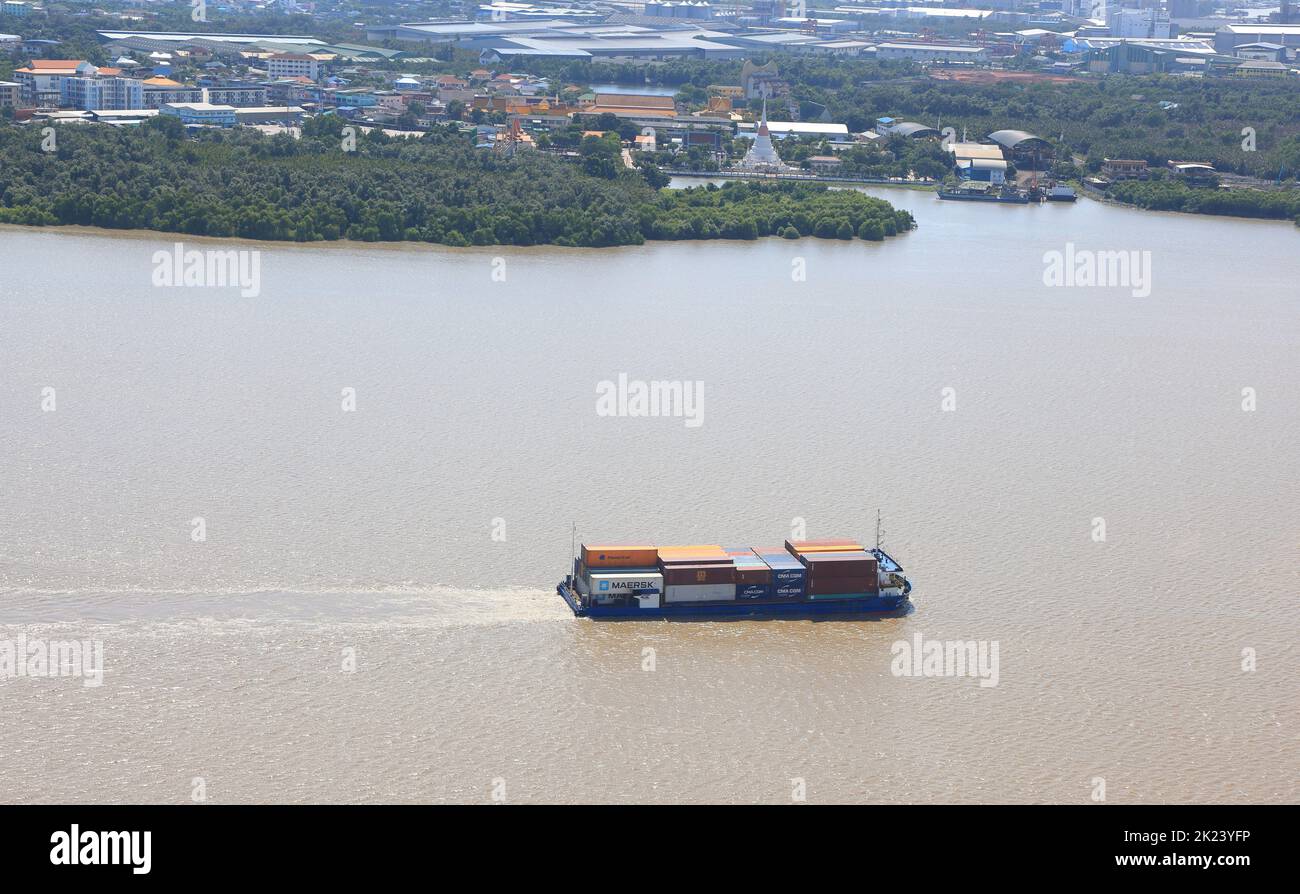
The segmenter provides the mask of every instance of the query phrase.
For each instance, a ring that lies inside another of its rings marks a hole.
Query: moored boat
[[[940,187],[937,194],[940,199],[950,200],[1026,204],[1030,201],[1029,194],[1025,191],[1009,185],[1005,185],[995,190],[983,183],[973,183],[968,181],[956,187]]]

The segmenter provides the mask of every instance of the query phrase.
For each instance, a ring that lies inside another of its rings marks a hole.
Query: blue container
[[[773,597],[777,599],[790,600],[804,599],[806,592],[807,570],[804,565],[788,553],[761,553],[760,556],[772,570]]]
[[[773,594],[773,588],[770,586],[755,584],[738,584],[736,587],[736,599],[764,599],[771,598]]]

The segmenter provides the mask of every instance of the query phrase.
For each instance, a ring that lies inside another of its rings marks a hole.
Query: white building
[[[897,43],[881,43],[876,48],[877,59],[904,59],[919,62],[935,62],[982,63],[987,61],[987,51],[981,47],[952,45]]]
[[[271,56],[266,60],[268,77],[272,79],[304,77],[316,82],[319,77],[319,62],[309,55],[294,53],[282,53]]]
[[[14,79],[20,85],[21,99],[32,106],[47,107],[57,107],[62,101],[62,82],[67,77],[92,77],[99,70],[86,60],[66,60],[32,60],[27,67],[15,69]]]
[[[1106,21],[1110,36],[1125,38],[1154,38],[1169,39],[1172,34],[1171,24],[1167,14],[1153,8],[1132,8],[1113,6],[1106,10]]]
[[[197,87],[188,86],[167,78],[159,77],[154,77],[142,81],[143,95],[143,104],[139,108],[156,109],[167,103],[178,103],[197,102],[203,100],[202,90]]]
[[[263,107],[267,105],[268,99],[268,91],[266,87],[260,85],[246,84],[228,84],[222,86],[205,88],[206,97],[205,101],[218,105],[227,105],[237,107]]]
[[[96,76],[87,77],[66,77],[61,80],[61,105],[87,111],[139,109],[144,107],[143,89],[141,80],[119,76]]]
[[[179,118],[184,125],[233,126],[237,123],[237,113],[234,107],[203,102],[195,103],[169,103],[162,106],[159,110],[161,114]]]

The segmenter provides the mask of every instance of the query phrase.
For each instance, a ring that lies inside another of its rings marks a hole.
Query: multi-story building
[[[14,75],[15,80],[20,86],[21,99],[31,106],[44,107],[57,107],[62,100],[62,83],[65,78],[93,76],[98,69],[87,60],[33,60],[27,66],[15,70]]]
[[[271,56],[266,60],[268,77],[273,79],[299,77],[306,77],[314,81],[318,80],[320,72],[319,62],[311,56],[298,53],[282,53]]]
[[[142,82],[137,79],[123,77],[118,69],[100,68],[93,77],[65,77],[61,83],[61,105],[88,111],[134,109],[142,108],[144,104]]]
[[[0,108],[17,108],[20,102],[21,88],[17,82],[7,81],[0,81]]]
[[[226,105],[243,108],[248,107],[263,107],[267,105],[268,93],[266,86],[252,84],[227,83],[207,88],[208,102],[215,104]]]
[[[21,0],[5,0],[0,6],[0,14],[16,17],[26,17],[30,15],[32,7],[28,3]]]
[[[142,81],[143,95],[143,105],[139,108],[158,109],[166,103],[182,103],[203,101],[202,88],[185,85],[165,77],[154,77]]]
[[[1106,8],[1107,27],[1111,37],[1134,38],[1156,38],[1167,39],[1171,37],[1172,31],[1169,18],[1165,13],[1153,8],[1128,8],[1115,6]]]

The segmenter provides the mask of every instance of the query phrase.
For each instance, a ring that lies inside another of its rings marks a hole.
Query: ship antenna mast
[[[876,530],[876,548],[878,551],[881,547],[882,539],[881,513],[878,507]]]

